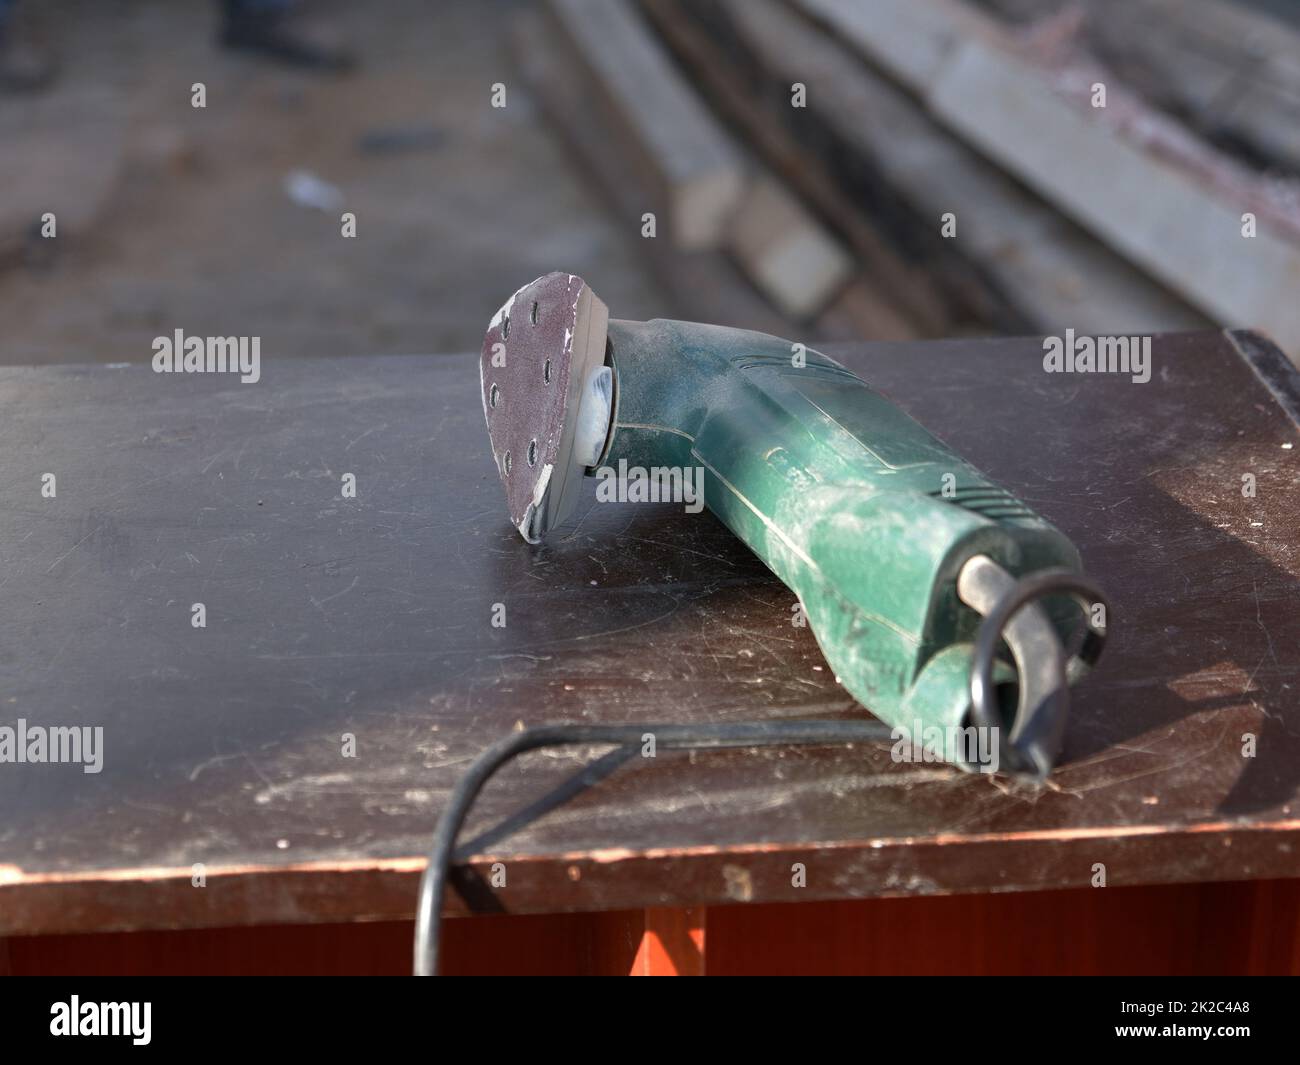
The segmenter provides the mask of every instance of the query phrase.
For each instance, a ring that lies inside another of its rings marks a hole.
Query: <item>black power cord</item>
[[[414,947],[414,975],[437,975],[440,945],[441,913],[456,840],[474,800],[493,774],[508,761],[525,752],[544,747],[570,745],[610,745],[619,748],[642,744],[652,735],[657,749],[708,749],[827,745],[881,740],[890,730],[876,720],[798,720],[707,725],[647,725],[607,726],[557,725],[527,728],[508,735],[478,756],[457,784],[438,823],[425,869],[420,880]],[[1095,583],[1066,570],[1049,570],[1021,579],[995,604],[978,631],[971,672],[972,723],[985,726],[996,724],[992,692],[992,665],[1003,629],[1012,616],[1029,602],[1049,595],[1070,594],[1083,611],[1087,628],[1083,647],[1070,663],[1071,678],[1095,664],[1106,639],[1105,621],[1091,616],[1091,605],[1107,601]]]
[[[656,749],[708,749],[827,745],[858,742],[877,742],[888,735],[888,727],[875,720],[806,720],[702,725],[660,725],[606,726],[556,725],[529,728],[509,734],[479,755],[456,785],[439,820],[419,889],[414,948],[414,972],[418,977],[438,974],[442,909],[455,841],[476,797],[494,773],[515,756],[543,747],[570,745],[610,745],[618,747],[641,745],[652,735]]]

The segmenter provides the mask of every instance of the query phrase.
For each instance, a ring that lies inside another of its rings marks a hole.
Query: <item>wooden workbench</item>
[[[149,364],[0,369],[0,725],[103,725],[103,772],[66,765],[0,765],[0,927],[12,971],[403,969],[422,855],[443,799],[473,755],[516,724],[694,722],[861,714],[824,665],[809,629],[791,625],[793,597],[712,515],[661,505],[584,503],[576,520],[541,547],[527,546],[510,525],[487,446],[474,356],[280,360],[264,352],[261,381],[150,372]],[[1015,968],[1300,969],[1300,813],[1300,427],[1298,375],[1275,348],[1248,333],[1157,337],[1149,384],[1116,375],[1044,374],[1039,340],[977,340],[827,348],[1070,535],[1113,600],[1111,645],[1100,669],[1076,692],[1064,762],[1043,788],[891,759],[889,739],[868,747],[660,756],[653,765],[572,749],[529,756],[503,771],[481,797],[464,838],[474,858],[449,911],[548,916],[452,920],[446,965],[453,971],[996,971]],[[42,474],[53,472],[58,495],[42,497]],[[193,603],[205,604],[206,628],[191,625]],[[505,863],[506,886],[490,886],[495,862]]]

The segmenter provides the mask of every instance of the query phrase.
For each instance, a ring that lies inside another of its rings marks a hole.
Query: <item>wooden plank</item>
[[[728,135],[698,99],[627,0],[548,0],[548,9],[583,66],[599,87],[600,97],[618,118],[617,129],[652,176],[659,210],[663,212],[669,237],[683,250],[717,248],[726,237],[729,222],[740,203],[745,187],[744,166]]]
[[[1028,61],[1040,84],[1026,86],[1026,92],[1047,88],[1070,104],[1089,98],[1088,117],[1121,140],[1178,169],[1215,199],[1256,215],[1260,228],[1300,245],[1300,180],[1277,173],[1260,173],[1279,161],[1234,127],[1231,112],[1248,89],[1255,69],[1267,69],[1280,41],[1287,57],[1300,56],[1300,34],[1242,7],[1167,5],[1161,0],[1115,4],[1108,0],[1094,0],[1060,9],[1054,18],[1044,13],[1057,10],[1055,0],[1030,0],[1024,5],[996,0],[998,8],[1038,10],[1042,20],[1023,32],[1008,26],[987,29],[980,38],[990,46],[1008,49]],[[1252,99],[1250,113],[1271,128],[1300,129],[1300,59],[1291,59],[1295,84],[1289,103],[1279,108]],[[1204,12],[1205,24],[1178,27],[1188,10]],[[1105,106],[1090,106],[1094,85],[1106,88]],[[1180,97],[1171,87],[1168,75],[1173,68],[1187,91]],[[846,15],[849,33],[862,33]],[[1221,45],[1215,33],[1233,43]],[[954,0],[932,0],[949,6]]]
[[[677,0],[643,0],[642,7],[713,103],[730,122],[742,129],[752,148],[846,243],[863,274],[837,300],[832,319],[818,323],[818,335],[829,338],[834,335],[900,339],[924,336],[947,336],[957,331],[955,319],[944,294],[926,269],[900,252],[870,219],[861,204],[845,193],[818,153],[805,149],[782,123],[773,121],[723,50]]]
[[[646,171],[619,150],[611,150],[612,130],[602,109],[589,106],[597,91],[591,79],[573,64],[564,62],[566,51],[555,28],[537,12],[521,12],[511,27],[511,49],[531,90],[576,162],[632,232],[640,232],[642,214],[655,195]],[[718,250],[686,252],[675,246],[666,235],[642,239],[646,257],[659,283],[673,298],[675,315],[785,335],[795,331],[792,322],[772,309],[742,277],[723,253]]]
[[[859,277],[852,280],[815,323],[813,335],[829,340],[848,339],[895,340],[918,339],[923,335],[918,328],[880,289],[873,277]]]
[[[927,86],[945,68],[953,51],[969,39],[988,39],[998,32],[998,21],[956,0],[875,0],[865,6],[858,0],[794,0],[807,14],[835,28],[860,48],[878,67],[912,92],[923,95]]]
[[[1209,140],[1253,157],[1256,161],[1300,173],[1300,33],[1294,24],[1245,3],[1226,3],[1221,0],[1072,0],[1071,9],[1083,17],[1077,33],[1090,49],[1127,82],[1151,100],[1189,122]],[[1066,0],[980,0],[986,6],[1015,19],[1045,19],[1062,12]]]
[[[1256,237],[1242,237],[1243,213],[1253,208],[1248,189],[1212,188],[1206,175],[1185,164],[1147,150],[1138,139],[1099,120],[1084,93],[1070,100],[1054,90],[1047,72],[1000,41],[995,24],[955,0],[913,0],[907,6],[929,45],[920,61],[896,56],[898,26],[874,7],[871,12],[843,0],[795,0],[800,6],[826,20],[867,56],[899,78],[946,125],[1151,276],[1173,289],[1222,326],[1262,328],[1295,357],[1300,357],[1300,303],[1289,296],[1300,289],[1300,246],[1260,219]],[[890,17],[901,0],[884,0]]]
[[[1183,170],[1157,158],[1089,119],[1085,103],[1074,105],[1043,89],[1036,70],[1001,50],[973,41],[966,43],[928,90],[929,105],[946,123],[1150,274],[1177,290],[1224,326],[1261,328],[1272,336],[1295,360],[1300,351],[1300,248],[1261,224],[1255,238],[1242,237],[1242,215],[1248,204],[1226,202]]]
[[[852,267],[841,247],[799,201],[733,143],[677,71],[634,9],[623,3],[593,5],[587,0],[556,0],[554,15],[589,88],[581,100],[575,93],[574,106],[553,110],[557,120],[570,127],[596,125],[603,131],[593,139],[589,130],[574,128],[571,136],[591,141],[583,155],[589,167],[598,171],[635,170],[636,178],[612,181],[629,210],[664,204],[661,237],[682,251],[724,247],[756,288],[787,319],[808,318],[820,311],[845,284]],[[554,61],[546,56],[522,56],[523,50],[541,50],[554,36],[532,34],[518,38],[521,60],[534,69]],[[717,157],[725,157],[727,172],[735,177],[729,199],[719,197]],[[552,71],[547,79],[575,81],[575,72]],[[638,89],[641,80],[659,78],[653,91]],[[591,99],[604,100],[609,106],[583,107]],[[604,158],[621,152],[627,155],[626,163]]]
[[[751,90],[810,152],[835,167],[848,195],[863,205],[901,246],[929,265],[955,303],[1002,331],[1059,331],[1072,322],[1081,333],[1147,332],[1200,325],[1206,320],[952,136],[902,90],[865,66],[859,57],[791,10],[771,0],[716,0],[691,6],[702,17],[708,16],[710,33],[734,39],[738,64],[744,61]],[[790,107],[789,85],[803,81],[808,87],[807,108]],[[956,216],[956,238],[940,236],[945,213]]]
[[[1294,26],[1243,4],[1228,4],[1213,0],[1143,0],[1135,5],[1112,1],[1100,5],[1088,23],[1106,43],[1106,53],[1120,64],[1121,75],[1141,77],[1145,69],[1164,80],[1167,100],[1212,135],[1229,135],[1251,147],[1261,157],[1300,173],[1300,34]]]
[[[752,182],[733,221],[728,245],[747,275],[781,312],[793,318],[806,318],[820,311],[846,283],[853,269],[850,258],[803,206],[780,182],[765,173]]]

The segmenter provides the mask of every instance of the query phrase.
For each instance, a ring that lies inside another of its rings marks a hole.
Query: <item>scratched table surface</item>
[[[65,764],[0,764],[0,933],[406,917],[439,807],[473,755],[520,722],[659,723],[863,715],[826,668],[809,630],[792,626],[792,596],[713,516],[668,505],[596,503],[592,486],[576,518],[543,546],[527,546],[508,522],[483,423],[473,355],[278,361],[268,356],[257,385],[209,375],[154,375],[148,365],[0,369],[0,726],[103,726],[102,771]],[[1102,861],[1110,884],[1300,876],[1300,463],[1297,377],[1274,347],[1248,333],[1157,337],[1149,384],[1114,375],[1044,374],[1039,340],[877,344],[827,348],[1069,534],[1113,598],[1111,645],[1100,669],[1076,691],[1063,763],[1043,787],[892,759],[889,738],[856,747],[674,754],[646,761],[575,749],[535,753],[510,766],[484,791],[464,835],[473,859],[448,907],[526,912],[1084,886]],[[485,887],[495,861],[506,863],[506,886]],[[806,863],[807,887],[791,889],[792,863]],[[56,474],[54,498],[41,495],[44,473]]]

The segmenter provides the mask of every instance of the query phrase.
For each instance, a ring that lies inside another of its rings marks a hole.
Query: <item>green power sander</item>
[[[885,723],[943,740],[945,759],[969,766],[968,724],[997,727],[1007,735],[1002,768],[1045,775],[1060,755],[1070,683],[1094,661],[1105,632],[1099,593],[1081,579],[1079,554],[1069,540],[1006,490],[994,484],[857,376],[826,356],[769,335],[695,323],[611,321],[602,300],[577,276],[555,272],[520,289],[493,319],[483,346],[481,372],[486,419],[512,522],[534,544],[570,515],[579,498],[582,479],[600,468],[702,472],[704,503],[796,594],[823,653],[848,692]],[[1008,611],[1050,592],[1069,592],[1085,599],[1086,636],[1076,655],[1063,651],[1077,617],[1031,603],[1010,618]],[[996,613],[1004,634],[1013,662],[976,652],[980,626]]]
[[[768,335],[683,321],[610,321],[606,306],[580,277],[553,272],[521,288],[492,318],[479,363],[484,412],[511,519],[527,542],[537,543],[574,511],[585,477],[608,469],[676,472],[681,483],[700,470],[704,504],[794,592],[827,661],[847,691],[870,712],[929,754],[966,768],[1044,778],[1062,751],[1070,685],[1094,664],[1105,640],[1107,607],[1103,593],[1082,575],[1078,551],[1068,539],[1008,491],[996,485],[856,375],[822,354]],[[710,747],[862,740],[861,722],[768,722],[745,726],[540,727],[513,734],[479,758],[443,815],[429,869],[444,867],[470,801],[497,765],[525,749],[557,743],[636,743],[651,730],[661,746]],[[443,885],[426,874],[417,929],[416,971],[432,971]]]

